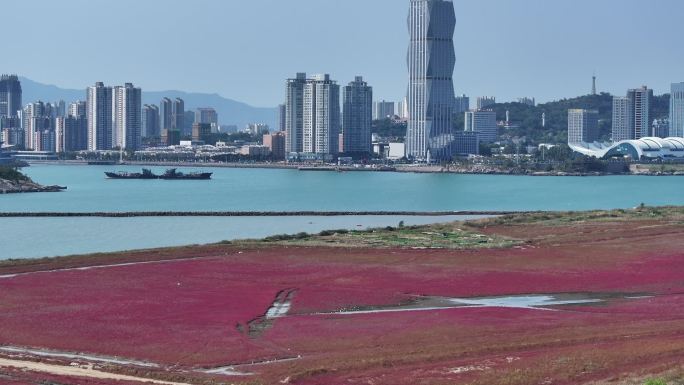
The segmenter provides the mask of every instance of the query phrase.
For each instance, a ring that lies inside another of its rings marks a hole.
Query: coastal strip
[[[331,217],[354,216],[416,216],[433,217],[456,216],[499,216],[530,213],[518,211],[243,211],[221,212],[182,212],[165,211],[161,212],[0,212],[0,218],[41,218],[86,217],[121,218],[146,217]]]

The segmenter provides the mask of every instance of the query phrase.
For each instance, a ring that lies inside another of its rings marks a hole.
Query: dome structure
[[[570,143],[569,146],[573,151],[589,156],[600,158],[627,157],[637,160],[642,159],[642,157],[655,159],[659,158],[663,159],[684,158],[684,138],[672,137],[668,138],[647,137],[636,140],[626,140],[611,144],[605,143]]]

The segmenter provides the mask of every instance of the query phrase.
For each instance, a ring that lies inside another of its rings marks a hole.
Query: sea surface
[[[0,218],[0,260],[49,257],[191,245],[215,243],[225,240],[248,239],[260,239],[275,234],[317,233],[323,230],[342,229],[357,230],[398,225],[401,220],[407,225],[415,225],[446,222],[478,218],[465,216],[437,217],[414,217],[378,216],[362,217],[346,216],[340,217],[188,217],[179,218],[159,217],[128,218]]]
[[[684,205],[684,177],[620,176],[586,177],[550,177],[354,172],[305,172],[287,169],[249,169],[213,168],[214,178],[209,181],[107,180],[104,171],[141,171],[138,166],[82,166],[34,165],[23,170],[36,182],[47,185],[65,185],[69,190],[58,193],[0,195],[0,212],[104,212],[157,211],[444,211],[575,210],[631,208],[643,203],[649,205]],[[317,232],[325,229],[360,228],[395,225],[402,219],[407,223],[428,223],[445,218],[355,217],[312,218],[184,218],[0,218],[0,259],[51,256],[206,243],[242,238],[257,238],[280,233]],[[152,168],[158,174],[165,168]],[[181,169],[186,173],[194,169]]]

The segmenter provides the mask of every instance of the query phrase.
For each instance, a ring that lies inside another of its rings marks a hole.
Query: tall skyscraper
[[[372,109],[372,120],[382,120],[393,117],[395,114],[395,102],[389,102],[382,100],[383,101],[374,102]]]
[[[195,111],[191,110],[185,110],[183,116],[183,124],[181,129],[182,135],[188,137],[186,136],[192,135],[193,126],[195,119]]]
[[[682,83],[675,83],[671,85],[670,117],[669,126],[669,136],[676,137],[684,137],[684,82]]]
[[[197,108],[195,114],[194,123],[209,124],[218,124],[218,114],[214,108]]]
[[[597,110],[572,109],[568,111],[568,143],[573,144],[592,143],[598,141],[599,135],[598,118],[599,114]]]
[[[632,138],[638,139],[652,135],[650,113],[651,100],[653,96],[653,90],[649,89],[645,86],[641,88],[628,90],[627,96],[632,104],[632,112],[633,116],[630,118],[633,122],[634,133]]]
[[[172,130],[173,128],[173,103],[171,99],[165,97],[161,100],[159,108],[160,110],[160,121],[161,129]]]
[[[87,88],[87,110],[88,132],[88,151],[108,150],[112,149],[114,145],[113,140],[113,95],[111,87],[107,87],[101,82],[97,82],[95,86]]]
[[[408,101],[407,97],[403,97],[405,98],[401,101],[397,103],[397,107],[396,114],[400,119],[408,119],[408,113],[409,115],[408,108]]]
[[[452,159],[453,153],[454,129],[453,125],[454,89],[452,78],[455,64],[455,54],[453,42],[456,21],[453,2],[444,0],[411,0],[408,21],[410,40],[408,55],[409,80],[408,91],[408,123],[406,143],[407,157],[421,161],[437,161]]]
[[[340,93],[339,86],[335,81],[331,80],[329,75],[316,75],[311,79],[307,80],[304,89],[303,96],[303,153],[326,155],[336,155],[339,151],[340,117],[340,102],[339,97]]]
[[[136,151],[141,147],[142,129],[142,93],[140,88],[135,88],[132,83],[127,83],[123,86],[118,86],[113,89],[113,120],[113,138],[114,146],[123,149]]]
[[[160,116],[159,107],[153,104],[151,105],[145,104],[142,109],[142,137],[147,138],[154,138],[160,136]]]
[[[299,153],[303,152],[303,136],[304,114],[304,89],[307,82],[307,77],[306,73],[297,73],[295,78],[288,79],[286,85],[286,134],[286,151],[289,153]]]
[[[70,103],[66,111],[66,116],[57,118],[55,126],[56,138],[56,152],[71,152],[87,150],[88,148],[87,102],[80,101]]]
[[[344,153],[349,154],[369,154],[372,150],[372,140],[371,135],[372,123],[373,91],[371,87],[360,76],[344,88],[342,136],[343,140],[342,147]],[[394,112],[394,103],[390,103],[392,106],[384,106],[388,108],[391,107],[392,116]]]
[[[87,150],[88,144],[88,129],[86,116],[77,116],[69,115],[65,117],[58,117],[56,120],[56,127],[55,131],[56,141],[56,152],[71,152]]]
[[[180,98],[176,98],[173,102],[172,123],[172,129],[179,131],[184,135],[191,134],[185,130],[186,125],[185,118],[185,107],[184,100]]]
[[[465,123],[464,132],[477,132],[478,142],[488,143],[497,141],[498,136],[498,128],[496,120],[496,113],[493,111],[482,111],[479,110],[475,111],[469,111],[465,113]]]
[[[287,108],[286,104],[280,104],[278,107],[278,131],[285,132],[286,130],[286,124]]]
[[[640,139],[644,137],[648,137],[653,135],[650,116],[651,100],[653,96],[653,91],[645,86],[641,88],[628,90],[626,97],[615,97],[613,103],[613,117],[612,138],[615,143],[624,140]]]
[[[22,110],[22,88],[19,80],[16,75],[2,75],[0,78],[0,119],[4,117],[14,117],[18,116],[18,111]]]
[[[612,125],[612,142],[618,142],[626,140],[634,139],[634,131],[632,127],[630,117],[633,116],[632,110],[633,106],[628,97],[614,97],[613,100]]]

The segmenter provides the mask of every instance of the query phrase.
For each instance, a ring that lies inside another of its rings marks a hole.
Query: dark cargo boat
[[[105,172],[105,174],[108,178],[115,179],[158,179],[159,177],[158,175],[154,174],[151,170],[147,169],[143,169],[141,173],[116,172]]]
[[[212,173],[203,173],[199,172],[193,173],[189,173],[185,174],[181,172],[179,172],[175,169],[168,169],[164,174],[159,177],[159,179],[170,180],[178,180],[176,179],[185,180],[206,180],[211,179]]]
[[[148,169],[143,169],[141,173],[117,172],[105,172],[106,176],[111,179],[152,179],[175,180],[209,180],[214,173],[182,173],[177,171],[177,169],[170,169],[161,175],[157,175]]]

